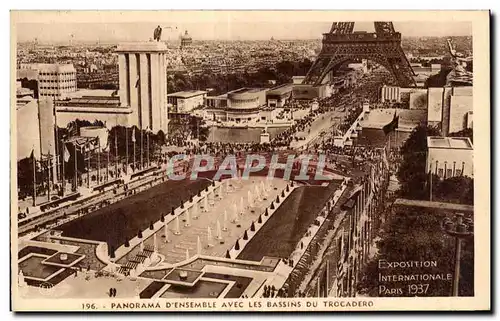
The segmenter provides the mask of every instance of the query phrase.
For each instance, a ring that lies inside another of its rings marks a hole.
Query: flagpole
[[[147,165],[149,168],[150,164],[150,156],[149,141],[149,132],[148,130],[146,134],[147,136]]]
[[[100,154],[101,150],[100,146],[100,140],[98,136],[97,139],[98,144],[97,155],[97,185],[99,185],[100,181]]]
[[[110,149],[109,143],[108,144],[107,156],[106,169],[106,181],[109,181],[109,163],[110,159],[109,155]],[[109,142],[109,140],[107,141]]]
[[[136,149],[135,136],[135,132],[133,129],[133,132],[132,132],[134,136],[133,143],[133,158],[134,172],[136,169]]]
[[[76,192],[78,188],[78,183],[77,166],[77,150],[76,141],[74,144],[74,191]]]
[[[64,140],[63,143],[63,147],[62,164],[62,171],[61,175],[62,187],[62,196],[66,195],[65,194],[65,165],[64,167],[66,152],[66,148]]]
[[[126,145],[126,163],[125,174],[128,174],[128,165],[129,159],[128,148],[129,150],[128,141],[128,129],[129,128],[125,127]]]
[[[396,116],[398,120],[398,124],[396,128],[395,129],[395,144],[394,144],[396,147],[396,149],[398,145],[397,141],[398,135],[397,131],[399,126],[399,119],[397,113],[398,109],[398,105],[396,103]]]
[[[47,156],[47,162],[48,180],[48,184],[47,193],[48,201],[50,201],[50,191],[51,173],[51,157],[50,150]]]
[[[431,162],[429,171],[430,175],[430,180],[429,178],[430,184],[430,194],[429,201],[433,202],[432,201],[432,175],[433,177],[432,172],[432,162]]]
[[[143,161],[143,130],[142,128],[140,129],[141,133],[141,140],[140,145],[141,143],[140,150],[140,158],[141,170],[144,166]]]
[[[115,127],[114,135],[115,145],[115,178],[118,178],[118,155],[117,138],[117,128]]]
[[[33,148],[32,156],[33,172],[33,207],[37,206],[36,205],[36,160],[34,154],[34,145]]]
[[[90,147],[88,141],[86,143],[87,148],[86,149],[88,163],[87,178],[87,187],[90,188],[90,178],[91,162]]]

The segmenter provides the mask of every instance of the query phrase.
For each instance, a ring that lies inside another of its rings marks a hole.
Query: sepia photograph
[[[11,11],[11,237],[12,309],[16,311],[249,311],[486,310],[490,309],[490,228],[489,11],[436,12],[262,11]]]

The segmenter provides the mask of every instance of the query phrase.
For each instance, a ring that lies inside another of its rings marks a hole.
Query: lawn
[[[211,183],[207,180],[201,180],[195,181],[184,180],[180,181],[167,181],[130,197],[63,225],[58,228],[63,232],[63,236],[107,242],[108,246],[116,249],[124,243],[126,239],[129,240],[136,236],[139,230],[143,230],[147,228],[152,221],[156,221],[160,219],[162,213],[168,214],[173,207],[178,207],[182,201],[187,201],[192,194],[193,196]]]
[[[328,187],[314,186],[307,186],[299,187],[290,194],[285,201],[250,241],[245,247],[238,257],[238,259],[259,261],[265,256],[284,258],[288,258],[309,227],[315,220],[320,211],[335,188],[338,184],[330,183],[334,185]]]

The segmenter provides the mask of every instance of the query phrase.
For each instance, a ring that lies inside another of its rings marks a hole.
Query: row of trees
[[[404,198],[425,200],[429,199],[431,184],[431,176],[426,172],[427,152],[427,136],[436,136],[440,134],[436,128],[424,126],[418,126],[412,133],[406,142],[402,146],[400,151],[402,159],[397,175],[400,185],[399,196]],[[473,204],[473,179],[468,177],[453,177],[442,180],[436,175],[432,174],[432,190],[433,200],[457,203]],[[472,129],[467,129],[450,135],[456,137],[470,137],[472,141]]]
[[[206,124],[203,118],[192,115],[182,115],[182,116],[171,118],[169,123],[168,134],[168,139],[169,143],[179,146],[181,146],[190,138],[198,139],[201,141],[206,141],[208,137],[209,133],[209,129]]]
[[[424,293],[411,293],[408,289],[408,285],[412,282],[391,282],[385,283],[379,282],[379,274],[389,274],[389,269],[386,273],[378,267],[379,260],[394,261],[437,261],[437,267],[408,269],[404,274],[453,274],[454,264],[454,239],[446,234],[441,227],[444,214],[441,210],[425,210],[418,208],[393,209],[389,207],[386,211],[399,211],[395,214],[387,213],[383,216],[390,218],[381,229],[377,244],[378,252],[370,261],[363,270],[361,280],[358,284],[358,292],[371,296],[385,296],[380,291],[381,285],[391,288],[398,288],[403,290],[398,296],[451,296],[451,281],[441,281],[415,282],[429,284],[428,291]],[[473,178],[465,177],[454,177],[442,180],[436,175],[431,176],[426,172],[427,136],[438,135],[437,129],[419,125],[412,133],[400,150],[402,160],[397,175],[400,184],[399,197],[410,199],[429,200],[431,185],[433,201],[474,205],[473,191],[474,183]],[[472,237],[462,240],[461,273],[460,278],[459,295],[464,296],[474,295],[474,239]],[[472,131],[464,131],[455,135],[472,135]]]
[[[134,144],[136,151],[136,165],[140,161],[141,151],[144,164],[149,156],[151,161],[156,159],[161,148],[167,141],[165,133],[161,130],[156,133],[141,130],[137,127],[115,126],[108,131],[108,142],[100,142],[101,146],[107,148],[99,154],[101,167],[106,166],[108,150],[110,162],[114,165],[117,160],[120,164],[125,164],[128,149],[128,163],[132,166],[134,159]],[[58,138],[57,145],[59,149],[59,173],[63,172],[62,168],[64,165],[64,175],[67,180],[75,178],[75,161],[76,165],[77,176],[87,172],[89,168],[89,162],[81,148],[77,148],[73,143],[65,143],[69,137],[80,135],[80,128],[88,126],[105,126],[106,124],[99,120],[91,121],[76,119],[65,128],[57,128]],[[191,115],[185,116],[172,119],[169,125],[169,135],[168,142],[178,145],[184,145],[189,138],[198,138],[204,142],[208,137],[209,130],[202,118]],[[22,198],[33,194],[33,161],[31,157],[27,157],[18,161],[17,179],[19,193]],[[35,166],[37,189],[43,192],[46,188],[49,172],[47,167],[49,162],[40,162],[38,155],[34,155],[36,159]],[[97,169],[97,149],[91,153],[90,169]],[[51,166],[57,166],[53,161]]]
[[[395,295],[380,293],[380,285],[390,288],[400,288],[403,292],[397,296],[451,296],[451,282],[441,280],[414,282],[379,282],[379,275],[398,274],[397,270],[379,270],[379,260],[384,260],[388,262],[417,261],[437,261],[437,267],[405,269],[398,273],[407,275],[414,274],[418,275],[425,274],[453,274],[454,266],[454,239],[446,235],[441,229],[441,223],[443,216],[435,212],[418,209],[392,215],[379,235],[380,239],[377,243],[378,251],[363,270],[361,281],[357,284],[359,293],[370,296],[393,296]],[[459,295],[464,296],[474,295],[474,241],[472,238],[462,241],[461,269]],[[408,284],[428,284],[427,293],[413,293],[408,290]]]
[[[168,76],[168,83],[169,91],[172,92],[196,89],[204,90],[211,87],[214,90],[212,94],[218,95],[243,87],[267,87],[271,86],[270,80],[276,81],[276,85],[290,83],[293,75],[305,75],[313,63],[308,59],[303,60],[295,62],[287,61],[278,62],[275,66],[261,68],[255,73],[250,73],[246,71],[242,73],[230,74],[217,74],[207,71],[200,75],[189,76],[181,73],[173,73]]]
[[[117,161],[121,164],[126,164],[127,146],[128,143],[128,161],[131,166],[134,161],[134,144],[136,151],[136,163],[140,161],[141,151],[144,163],[147,161],[148,154],[151,160],[157,159],[157,153],[166,142],[165,134],[161,131],[154,133],[143,130],[141,136],[141,130],[135,126],[129,127],[119,126],[115,126],[108,132],[108,142],[100,142],[101,148],[106,147],[104,151],[95,150],[91,152],[90,165],[90,169],[97,169],[97,154],[99,153],[101,167],[106,166],[109,150],[109,159],[112,164]],[[89,162],[82,148],[77,147],[72,143],[67,143],[66,139],[70,137],[79,135],[79,128],[87,126],[105,126],[102,122],[97,120],[93,122],[79,120],[77,119],[69,124],[67,128],[58,128],[59,164],[59,173],[62,173],[63,161],[64,163],[64,175],[65,179],[70,180],[74,178],[75,174],[75,161],[76,165],[77,176],[87,172],[89,169]],[[18,161],[17,179],[19,192],[21,197],[33,194],[33,160],[30,156]],[[36,159],[35,164],[36,177],[37,189],[45,190],[49,173],[46,161],[42,162],[34,155]],[[58,166],[52,162],[51,166]],[[134,134],[135,144],[132,137]]]

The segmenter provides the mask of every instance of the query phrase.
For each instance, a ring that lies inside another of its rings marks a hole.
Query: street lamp
[[[460,271],[461,249],[461,242],[463,238],[469,237],[473,235],[474,227],[472,218],[464,218],[464,214],[460,213],[456,213],[454,221],[447,217],[443,219],[442,224],[442,228],[445,233],[455,238],[455,262],[453,282],[452,293],[453,296],[459,296],[458,292],[459,286]]]

